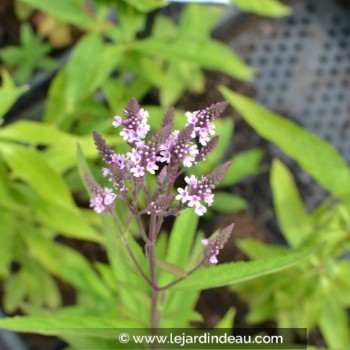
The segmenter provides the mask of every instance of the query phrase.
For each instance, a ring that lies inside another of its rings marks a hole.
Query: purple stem
[[[149,259],[151,276],[152,289],[151,304],[151,313],[150,315],[151,319],[151,323],[152,335],[156,335],[159,321],[159,316],[157,311],[158,295],[157,279],[156,270],[155,247],[155,242],[157,235],[157,216],[152,213],[150,220],[149,237],[150,241],[149,246],[149,256],[148,254]]]

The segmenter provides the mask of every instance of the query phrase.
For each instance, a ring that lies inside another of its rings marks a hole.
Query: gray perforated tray
[[[252,84],[256,92],[255,98],[270,109],[290,118],[307,129],[332,143],[341,153],[348,162],[350,162],[350,12],[348,7],[342,6],[335,0],[297,0],[290,2],[293,8],[293,14],[285,18],[278,20],[255,18],[251,17],[241,23],[241,28],[234,28],[238,34],[233,36],[229,43],[246,62],[258,68],[259,74]],[[298,180],[305,183],[306,192],[304,196],[309,207],[314,207],[324,196],[324,192],[314,185],[308,176],[297,171]],[[274,148],[273,153],[280,155]]]

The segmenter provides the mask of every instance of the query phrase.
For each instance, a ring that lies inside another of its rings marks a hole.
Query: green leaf
[[[66,68],[67,72],[65,84],[65,91],[66,99],[68,104],[67,109],[72,111],[76,102],[77,101],[88,94],[93,91],[94,81],[96,68],[99,62],[99,56],[103,47],[103,45],[100,36],[94,33],[84,36],[75,47]]]
[[[81,180],[82,181],[87,192],[90,193],[90,189],[86,182],[86,178],[85,177],[86,175],[90,175],[93,179],[93,176],[87,162],[80,144],[78,144],[77,147],[77,164],[79,173]]]
[[[201,4],[188,4],[183,11],[180,19],[179,28],[179,35],[186,38],[190,37],[200,39],[208,39],[211,35],[211,31],[217,22],[219,17],[222,13],[219,8],[202,6]]]
[[[15,197],[13,192],[13,182],[11,178],[7,168],[3,161],[1,161],[0,164],[0,194],[2,211],[5,208],[10,210],[14,212],[21,209],[22,204],[19,203]]]
[[[168,236],[165,231],[161,231],[158,236],[156,241],[155,248],[156,256],[159,260],[160,259],[164,260],[167,252],[168,240]]]
[[[0,277],[8,277],[14,252],[13,250],[13,246],[16,236],[16,217],[10,212],[2,209],[0,213],[1,230],[0,239]]]
[[[241,9],[241,10],[254,13],[260,15],[265,16],[276,17],[280,17],[285,16],[291,14],[291,9],[287,6],[276,0],[232,0],[230,1]]]
[[[198,220],[198,216],[190,209],[186,209],[181,212],[180,216],[176,218],[174,225],[170,234],[167,256],[166,261],[180,266],[185,268],[189,257],[196,231]]]
[[[116,29],[116,25],[108,31],[111,39],[115,42],[121,42],[126,43],[134,41],[137,37],[137,33],[143,30],[146,26],[146,22],[147,14],[143,13],[132,7],[124,1],[116,1],[114,3],[116,7],[116,11],[118,14],[118,24],[120,24]],[[145,3],[143,2],[136,1],[141,7]]]
[[[11,46],[4,48],[0,53],[0,57],[3,62],[8,64],[10,67],[14,67],[19,65],[23,61],[25,57],[24,52],[21,47]]]
[[[26,120],[23,120],[10,124],[0,129],[0,139],[23,142],[27,142],[33,144],[39,145],[43,145],[60,144],[68,142],[75,142],[77,138],[62,131],[53,125],[50,125],[39,122]]]
[[[44,114],[43,121],[51,124],[62,125],[64,120],[67,116],[67,110],[66,103],[65,86],[67,73],[65,69],[60,70],[51,83],[49,88],[47,105]]]
[[[24,277],[24,273],[25,272],[21,271],[16,273],[12,273],[4,282],[4,291],[5,289],[4,302],[5,310],[10,313],[14,312],[20,305],[25,296],[27,287],[26,281]]]
[[[116,338],[118,335],[118,328],[113,330],[109,330],[109,333],[112,333],[114,330],[114,339],[102,339],[101,335],[95,332],[95,335],[92,337],[87,337],[84,335],[70,335],[60,336],[66,343],[70,345],[70,348],[66,347],[65,350],[100,349],[116,349]],[[130,342],[123,344],[118,344],[118,350],[135,350],[135,343]],[[101,330],[102,335],[108,332]],[[140,324],[138,325],[141,327],[143,326]]]
[[[104,237],[98,234],[96,229],[85,220],[80,210],[73,211],[54,204],[41,201],[36,202],[33,206],[36,210],[36,213],[40,219],[40,221],[55,230],[59,232],[64,236],[82,240],[86,240],[98,243],[104,243]]]
[[[165,261],[156,259],[156,262],[159,267],[164,271],[174,276],[179,277],[185,277],[186,275],[186,273],[184,269],[178,266]]]
[[[104,263],[96,262],[95,261],[94,265],[102,279],[104,284],[107,288],[115,293],[118,291],[118,287],[115,283],[113,272],[110,265]]]
[[[206,41],[189,38],[181,38],[171,41],[161,38],[150,38],[137,42],[133,43],[132,48],[140,53],[161,57],[170,61],[180,61],[191,62],[199,65],[203,68],[214,70],[218,70],[231,76],[243,80],[249,80],[253,77],[254,71],[249,67],[229,48],[225,45],[217,41],[211,40]]]
[[[149,286],[137,271],[124,242],[120,234],[116,228],[116,225],[112,218],[106,214],[102,214],[103,229],[106,236],[106,248],[108,257],[114,276],[116,282],[118,286],[118,291],[122,304],[126,311],[138,318],[142,322],[149,323],[149,313],[148,303],[149,301],[145,295],[149,293]],[[135,258],[143,269],[145,274],[149,277],[148,265],[142,252],[140,247],[133,240],[129,235],[128,239],[131,249],[134,253]],[[131,288],[137,291],[137,292],[130,293]],[[142,295],[143,298],[137,298],[138,293]],[[123,233],[127,234],[126,229]]]
[[[230,308],[226,313],[224,317],[215,325],[215,328],[219,328],[232,329],[234,320],[236,314],[236,310],[234,308]]]
[[[244,179],[245,177],[258,174],[262,171],[260,164],[264,154],[262,150],[258,148],[254,148],[240,153],[231,158],[231,164],[223,180],[219,183],[218,188],[223,187],[235,184]]]
[[[291,173],[290,173],[285,165],[278,160],[274,160],[271,169],[271,177],[270,179],[273,192],[273,197],[274,205],[279,225],[281,228],[285,237],[290,245],[297,248],[307,237],[310,232],[311,227],[309,218]]]
[[[12,106],[19,97],[19,96],[25,92],[29,88],[26,86],[16,87],[9,74],[5,70],[1,70],[1,78],[2,84],[0,90],[0,126],[4,120],[2,118],[5,114]]]
[[[230,146],[231,144],[234,132],[234,122],[232,118],[217,118],[214,122],[216,132],[219,137],[219,142],[213,153],[208,156],[207,160],[213,164],[218,165],[222,160],[223,156]],[[205,162],[199,164],[205,164]],[[210,169],[210,171],[212,170],[214,169]]]
[[[93,18],[85,11],[83,6],[84,2],[73,0],[62,0],[58,1],[46,0],[21,0],[22,2],[27,4],[39,10],[49,14],[58,19],[64,22],[75,25],[85,27],[93,23]]]
[[[72,197],[66,185],[63,180],[51,167],[45,160],[40,153],[28,148],[23,147],[15,144],[0,143],[0,151],[5,161],[15,174],[15,176],[31,185],[38,193],[41,196],[48,201],[68,209],[76,210]]]
[[[240,211],[246,209],[248,205],[246,201],[241,197],[230,193],[222,192],[215,192],[215,196],[213,205],[213,209],[220,212],[225,213],[231,213]]]
[[[144,12],[150,12],[158,8],[162,7],[166,5],[166,1],[164,0],[141,0],[143,1],[135,0],[122,0],[124,1],[130,5],[134,7],[138,10]]]
[[[76,289],[85,295],[89,295],[97,301],[100,301],[100,303],[113,300],[112,294],[99,277],[95,271],[86,259],[81,256],[77,255],[78,259],[71,261],[61,261],[59,268],[59,272],[62,277]]]
[[[172,287],[175,290],[195,289],[199,290],[219,287],[238,283],[249,280],[272,273],[280,271],[293,266],[299,263],[310,255],[311,250],[307,250],[273,258],[248,262],[236,262],[224,264],[207,268],[203,268],[187,278]]]
[[[55,171],[61,174],[68,170],[76,167],[77,158],[76,155],[77,144],[79,144],[84,152],[84,154],[87,158],[94,159],[97,157],[97,152],[92,137],[90,135],[82,137],[77,137],[70,142],[62,144],[56,144],[46,149],[43,153],[43,155],[47,161]],[[120,138],[110,138],[106,137],[106,140],[110,145],[114,145],[120,143]]]
[[[329,348],[338,350],[346,349],[350,349],[350,337],[347,312],[345,308],[337,302],[337,300],[331,295],[322,301],[324,310],[321,318],[319,322],[319,325],[323,335]]]
[[[289,253],[289,248],[280,245],[270,244],[266,244],[258,240],[251,238],[243,239],[238,240],[237,244],[240,250],[242,250],[249,258],[253,260],[262,259],[266,259],[272,256],[282,256]]]
[[[203,84],[203,78],[198,70],[198,68],[186,62],[173,62],[169,63],[164,81],[160,90],[161,105],[168,107],[174,105],[177,101],[183,94],[189,86],[195,82],[199,85]]]
[[[45,306],[51,308],[51,309],[56,308],[61,305],[61,295],[58,287],[54,278],[46,271],[42,267],[37,264],[33,264],[30,270],[31,276],[33,279],[33,284],[34,288],[32,289],[32,293],[34,297],[38,298],[38,306]]]
[[[53,314],[51,317],[34,317],[29,316],[25,317],[17,316],[18,317],[0,319],[0,328],[20,332],[26,332],[47,335],[72,335],[79,336],[108,338],[115,339],[116,335],[116,328],[128,328],[139,327],[138,323],[127,320],[119,320],[114,318],[104,317],[81,316],[73,315],[61,316]]]
[[[345,194],[350,192],[350,171],[348,166],[344,160],[334,148],[330,144],[305,130],[291,121],[284,118],[270,111],[248,98],[235,93],[222,86],[220,90],[230,103],[242,116],[260,135],[279,146],[287,155],[296,160],[302,169],[313,177],[321,186],[335,195]]]
[[[20,82],[27,82],[37,68],[47,70],[53,69],[57,67],[56,61],[52,58],[47,57],[47,56],[51,49],[50,45],[44,42],[41,38],[36,35],[31,27],[28,23],[22,23],[20,30],[20,42],[21,46],[11,46],[3,49],[0,53],[1,59],[15,70],[14,75],[15,81]]]

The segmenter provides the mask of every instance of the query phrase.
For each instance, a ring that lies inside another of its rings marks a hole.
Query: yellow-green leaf
[[[7,71],[3,70],[2,72],[1,70],[1,76],[2,84],[0,90],[0,124],[2,124],[2,118],[4,115],[12,106],[21,94],[25,92],[28,88],[27,86],[16,87],[10,76]]]
[[[284,164],[278,160],[274,160],[272,165],[270,182],[273,192],[274,205],[278,221],[285,237],[290,245],[297,248],[306,238],[310,232],[311,227],[307,212],[304,206],[292,175]]]
[[[256,261],[244,262],[238,262],[228,263],[207,268],[203,268],[187,278],[172,287],[175,290],[195,289],[197,290],[213,288],[234,284],[249,280],[272,273],[280,271],[293,266],[299,263],[309,256],[312,250],[302,251],[303,252],[294,253],[267,259],[261,259]]]
[[[243,11],[251,12],[259,15],[273,17],[280,17],[288,15],[291,13],[291,9],[287,6],[276,0],[231,0],[231,2],[237,6]]]
[[[347,164],[334,147],[325,141],[307,131],[293,122],[274,113],[263,107],[249,98],[240,95],[224,87],[220,87],[220,91],[234,108],[239,112],[246,122],[250,124],[261,136],[274,143],[282,149],[287,155],[296,160],[302,169],[313,177],[321,186],[335,195],[350,193],[350,170]]]

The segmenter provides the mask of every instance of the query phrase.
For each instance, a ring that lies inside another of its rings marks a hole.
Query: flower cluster
[[[124,119],[116,115],[112,123],[115,128],[123,127],[119,133],[130,146],[130,151],[124,154],[117,154],[96,131],[93,132],[94,140],[97,148],[106,165],[102,170],[104,176],[111,181],[113,189],[102,189],[94,187],[91,191],[94,196],[89,204],[98,212],[102,212],[107,206],[112,205],[116,198],[120,198],[126,202],[133,211],[137,211],[137,201],[139,193],[143,190],[147,195],[148,207],[142,212],[164,216],[171,215],[177,215],[178,211],[186,207],[194,207],[196,215],[203,215],[207,210],[206,205],[211,206],[214,199],[213,190],[226,173],[229,164],[227,163],[200,179],[193,175],[185,178],[187,184],[186,188],[177,188],[178,193],[175,197],[172,193],[175,181],[183,171],[181,167],[189,168],[201,161],[216,148],[218,136],[213,136],[215,128],[213,122],[215,117],[219,116],[227,106],[227,102],[219,102],[199,111],[186,113],[187,123],[182,130],[173,130],[174,120],[174,110],[170,109],[164,116],[160,129],[153,136],[148,137],[150,129],[148,122],[149,113],[141,108],[136,100],[132,99],[124,111]],[[154,194],[149,193],[145,178],[147,173],[155,175],[158,171],[157,181],[158,187]],[[173,205],[174,198],[181,202],[176,209]],[[127,196],[128,191],[133,196],[131,204]]]
[[[108,206],[112,204],[117,196],[116,194],[112,192],[112,189],[108,188],[103,188],[103,189],[98,186],[92,177],[87,175],[86,177],[86,181],[88,185],[93,196],[93,197],[90,201],[90,206],[93,207],[96,212],[99,213],[103,212]]]
[[[201,201],[205,203],[209,206],[211,206],[214,200],[214,195],[212,192],[225,175],[230,163],[226,163],[220,167],[212,173],[204,177],[200,180],[195,176],[185,177],[185,182],[189,185],[184,188],[177,188],[178,194],[175,198],[181,201],[181,202],[189,207],[194,207],[196,215],[202,215],[208,210],[201,202]]]

